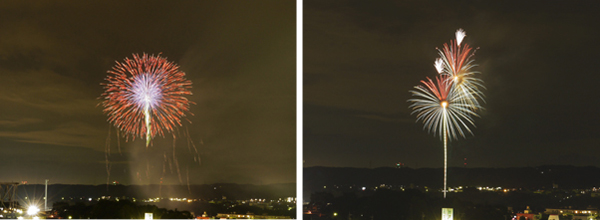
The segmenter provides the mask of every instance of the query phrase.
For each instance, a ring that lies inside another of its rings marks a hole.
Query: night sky
[[[304,0],[304,98],[304,166],[369,167],[394,166],[397,161],[414,168],[443,166],[443,142],[427,132],[409,109],[410,90],[427,77],[434,78],[437,74],[432,62],[438,57],[436,48],[452,40],[457,29],[463,28],[468,36],[463,41],[477,49],[475,61],[487,88],[485,109],[476,120],[474,135],[451,142],[449,146],[449,166],[462,166],[467,157],[467,167],[505,167],[551,165],[600,166],[600,95],[598,91],[600,50],[600,1],[380,1],[332,1]]]
[[[85,184],[104,184],[107,180],[105,146],[110,146],[110,180],[126,184],[158,183],[165,167],[164,183],[200,184],[220,182],[262,184],[295,182],[296,168],[296,18],[294,1],[263,0],[254,2],[242,1],[1,1],[0,7],[0,181],[43,183],[44,179],[50,179],[50,183]],[[163,163],[165,154],[171,159],[174,139],[170,136],[154,138],[154,146],[145,149],[145,140],[128,141],[117,138],[115,128],[110,125],[99,104],[107,71],[118,62],[135,53],[158,54],[179,65],[193,84],[191,100],[197,104],[190,107],[193,116],[187,115],[192,124],[186,123],[181,128],[175,143],[180,172],[176,171],[176,163]],[[189,129],[191,139],[197,147],[202,160],[200,165],[194,161],[182,132]]]

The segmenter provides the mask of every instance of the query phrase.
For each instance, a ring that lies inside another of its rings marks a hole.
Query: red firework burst
[[[144,54],[140,56],[133,53],[133,59],[125,58],[123,63],[116,61],[116,65],[109,70],[106,79],[107,83],[101,83],[105,90],[102,95],[104,111],[108,116],[108,121],[121,130],[125,135],[127,139],[146,136],[147,145],[156,134],[164,137],[165,131],[171,133],[179,126],[182,126],[181,120],[189,111],[190,103],[195,104],[188,100],[184,95],[191,95],[191,81],[185,78],[185,73],[179,70],[179,66],[162,57]]]

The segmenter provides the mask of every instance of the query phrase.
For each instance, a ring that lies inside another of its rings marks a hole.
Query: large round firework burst
[[[163,57],[145,54],[141,56],[133,53],[133,59],[125,58],[123,63],[116,61],[116,65],[108,72],[106,83],[102,83],[106,92],[102,93],[104,111],[108,116],[108,121],[124,133],[127,138],[146,138],[146,147],[150,144],[153,137],[157,135],[164,136],[165,132],[172,133],[178,126],[182,126],[181,120],[189,111],[190,101],[184,96],[191,95],[191,81],[185,78],[185,73],[179,70],[179,66]]]
[[[423,85],[415,87],[415,90],[411,90],[412,95],[418,97],[407,101],[414,103],[409,107],[413,109],[413,113],[417,113],[417,120],[424,122],[424,128],[428,128],[428,132],[432,132],[434,136],[439,135],[441,139],[458,139],[458,135],[465,137],[465,131],[472,134],[472,132],[469,126],[474,126],[473,116],[478,116],[476,112],[472,110],[473,105],[463,102],[465,94],[450,80],[448,76],[443,75],[436,77],[436,83],[427,77],[427,81],[421,81]]]

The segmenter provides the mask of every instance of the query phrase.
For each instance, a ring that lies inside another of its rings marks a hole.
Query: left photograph
[[[212,219],[292,219],[296,218],[296,27],[296,2],[278,0],[253,2],[229,0],[225,1],[53,1],[2,1],[0,8],[0,218],[27,219],[172,219],[181,218]]]

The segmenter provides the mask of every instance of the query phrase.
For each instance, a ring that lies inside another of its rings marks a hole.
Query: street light
[[[33,205],[29,207],[27,211],[27,214],[32,216],[37,214],[40,210],[39,208]]]

